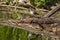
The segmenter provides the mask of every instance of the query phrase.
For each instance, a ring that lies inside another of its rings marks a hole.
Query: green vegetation
[[[59,1],[60,1],[60,0],[31,0],[29,1],[31,2],[37,7],[43,7],[47,6],[45,7],[49,6],[56,5],[56,3],[60,3]]]
[[[21,29],[15,28],[13,28],[9,26],[1,25],[0,23],[0,40],[28,40],[28,32]]]

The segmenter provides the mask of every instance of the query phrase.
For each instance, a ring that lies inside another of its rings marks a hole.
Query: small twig
[[[53,15],[59,8],[60,10],[60,5],[57,6],[53,9],[50,11],[45,15],[42,17],[49,17]]]
[[[16,7],[18,9],[25,9],[27,8],[20,7],[16,6],[18,7],[15,6],[7,5],[0,5],[0,7],[6,7],[15,8]]]

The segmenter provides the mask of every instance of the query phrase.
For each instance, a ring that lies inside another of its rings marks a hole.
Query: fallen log
[[[40,32],[41,28],[40,29],[38,24],[37,27],[35,24],[35,26],[32,24],[22,23],[18,22],[21,20],[13,20],[9,19],[11,20],[7,19],[0,19],[0,24],[8,26],[14,27],[26,30],[35,34],[42,34],[41,30]]]
[[[52,17],[49,18],[49,17],[45,18],[26,18],[21,20],[22,23],[34,23],[45,24],[51,24],[56,23],[60,23],[60,18],[56,18]]]
[[[60,25],[60,18],[24,18],[26,19],[18,20],[12,20],[14,21],[11,20],[12,23],[22,23],[33,24],[31,23],[35,24],[34,23],[39,25],[43,30],[44,26],[43,27],[40,25],[47,24],[47,25],[50,24],[59,23]],[[7,22],[9,23],[9,20],[6,20],[6,21],[2,19],[0,19],[1,24],[2,23]]]
[[[29,18],[29,19],[27,18],[27,19],[23,19],[23,20],[2,19],[0,18],[0,24],[2,24],[2,25],[8,25],[12,27],[20,28],[31,32],[36,34],[44,34],[44,35],[54,36],[55,35],[55,32],[54,33],[51,33],[48,31],[45,30],[45,31],[41,31],[41,27],[35,25],[34,27],[33,24],[30,23],[32,19],[32,22],[34,23],[34,22],[39,22],[40,23],[41,22],[42,24],[45,24],[47,22],[47,23],[50,23],[50,21],[52,21],[52,22],[59,22],[60,23],[60,18],[40,18],[39,20],[38,18]],[[29,23],[23,23],[23,22],[29,22]],[[51,31],[55,31],[52,29]],[[47,27],[50,30],[49,27]],[[49,20],[46,19],[49,19]],[[59,30],[56,30],[59,31]],[[53,19],[51,20],[51,19]],[[56,21],[56,20],[58,20]],[[33,20],[34,20],[34,21]],[[40,20],[40,21],[39,21]],[[43,20],[43,21],[42,20]],[[46,20],[47,20],[47,21]],[[50,21],[49,20],[50,20]],[[41,21],[42,21],[42,22]],[[49,22],[48,22],[49,21]],[[22,23],[21,22],[22,22]],[[47,24],[48,25],[48,24]],[[53,27],[52,27],[53,28]],[[44,30],[44,29],[43,29]],[[46,32],[45,32],[46,31]]]
[[[42,24],[48,24],[46,25],[50,24],[59,23],[60,25],[60,18],[55,18],[51,17],[53,18],[30,18],[22,19],[21,22],[24,23],[35,23],[39,25],[43,30],[45,26],[45,25]]]

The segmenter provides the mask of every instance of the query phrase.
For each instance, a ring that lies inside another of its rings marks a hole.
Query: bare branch
[[[47,29],[43,29],[43,31],[41,31],[41,27],[38,25],[37,24],[33,25],[35,21],[35,23],[47,24],[48,25],[48,23],[54,23],[54,22],[57,22],[60,23],[60,18],[40,18],[38,19],[38,18],[29,18],[29,19],[27,18],[27,19],[23,19],[23,20],[2,19],[0,18],[0,24],[2,24],[2,25],[8,25],[12,27],[20,28],[31,32],[36,34],[44,34],[44,35],[49,35],[49,36],[52,36],[55,35],[56,31],[53,30],[56,30],[56,29],[53,29],[53,26],[51,30],[50,26],[47,27]],[[53,31],[52,34],[49,31]],[[60,31],[60,30],[57,30],[57,31]],[[33,24],[31,22],[33,22]],[[24,22],[26,22],[24,23]],[[58,28],[57,29],[58,29]],[[48,29],[49,29],[49,30]],[[48,30],[48,31],[47,31]]]
[[[55,13],[59,8],[60,10],[60,5],[57,6],[46,14],[46,15],[43,16],[45,17],[49,17]]]

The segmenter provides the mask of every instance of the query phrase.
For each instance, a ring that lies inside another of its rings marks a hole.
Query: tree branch
[[[57,18],[52,17],[48,18],[26,18],[21,20],[21,22],[29,23],[33,22],[31,23],[35,23],[46,24],[51,24],[56,23],[60,23],[60,18]]]
[[[43,16],[45,17],[49,17],[53,15],[59,8],[60,10],[60,5],[57,6],[46,14],[46,15]]]
[[[44,28],[43,31],[41,31],[41,27],[39,27],[39,25],[36,24],[36,25],[33,25],[35,23],[47,24],[47,25],[53,23],[57,22],[57,23],[60,23],[60,18],[39,18],[39,19],[38,18],[27,18],[22,20],[2,19],[0,18],[0,24],[2,24],[2,25],[8,25],[12,27],[20,28],[31,32],[36,34],[47,34],[47,35],[55,35],[55,32],[53,32],[53,34],[51,34],[49,31],[46,30]],[[49,27],[47,27],[50,31],[54,31],[49,29]],[[46,33],[45,31],[47,31]],[[60,30],[57,30],[60,31]],[[24,22],[26,22],[24,23]],[[33,24],[32,23],[33,22]],[[53,28],[53,27],[52,27]],[[44,30],[45,30],[45,31]]]

